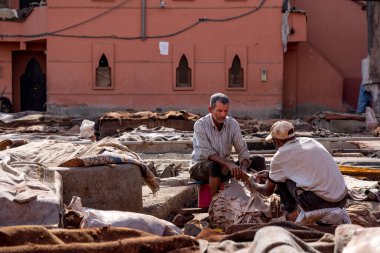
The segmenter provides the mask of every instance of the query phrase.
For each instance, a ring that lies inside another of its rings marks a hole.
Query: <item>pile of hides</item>
[[[63,229],[56,229],[50,230],[41,226],[0,227],[0,252],[45,252],[49,253],[64,252],[93,252],[97,253],[116,252],[150,252],[154,253],[165,252],[182,252],[193,253],[198,252],[231,253],[235,252],[244,253],[277,252],[310,252],[314,253],[339,252],[349,253],[354,252],[378,252],[380,245],[380,228],[364,228],[358,225],[346,224],[338,226],[331,233],[319,231],[290,222],[277,222],[266,224],[251,224],[251,227],[222,236],[218,241],[210,241],[197,237],[197,240],[189,236],[181,235],[163,237],[136,230],[125,228],[106,228],[76,229],[69,230]]]
[[[78,228],[111,227],[125,227],[142,231],[161,236],[167,236],[183,234],[181,229],[169,222],[165,220],[154,217],[154,216],[138,213],[122,211],[113,211],[99,210],[83,207],[79,197],[74,196],[71,201],[71,202],[67,208],[64,219],[64,225],[67,220],[66,217],[74,214],[80,218],[80,223],[76,224]]]
[[[152,191],[154,193],[159,190],[159,184],[155,178],[153,173],[137,154],[130,150],[125,146],[123,145],[117,140],[113,138],[107,137],[98,142],[91,144],[93,145],[87,146],[86,150],[79,155],[77,154],[71,158],[67,159],[59,164],[58,167],[84,167],[97,166],[111,164],[134,164],[139,166],[143,179],[147,185]]]
[[[209,207],[209,218],[211,227],[225,228],[233,224],[250,223],[266,223],[275,218],[283,219],[282,214],[283,216],[280,206],[280,201],[279,196],[273,195],[267,198],[257,193],[253,193],[250,198],[244,188],[237,180],[232,179],[231,182],[224,190],[219,192],[212,200]]]
[[[144,180],[153,192],[159,191],[159,184],[155,179],[153,174],[138,155],[119,142],[117,139],[111,138],[104,138],[101,141],[89,144],[74,143],[52,140],[47,140],[32,142],[22,146],[2,151],[2,154],[7,154],[13,157],[19,161],[26,161],[41,164],[47,167],[72,167],[95,166],[111,164],[134,164],[139,166],[142,176]]]
[[[216,227],[224,229],[233,224],[243,224],[252,223],[256,224],[267,223],[271,221],[278,221],[285,220],[280,205],[280,197],[274,194],[267,198],[255,192],[249,196],[242,185],[237,181],[233,179],[229,185],[224,190],[219,192],[211,201],[209,209],[209,217],[211,227]],[[316,220],[322,219],[330,215],[340,215],[342,223],[349,223],[350,219],[354,225],[355,224],[365,227],[369,227],[378,226],[376,218],[370,212],[369,208],[365,205],[351,205],[347,210],[341,209],[339,213],[335,208],[329,209],[323,209],[311,212],[303,213],[304,217],[298,217],[301,224],[314,224]],[[379,185],[377,181],[365,181],[356,179],[348,176],[344,176],[346,184],[349,190],[349,195],[355,200],[372,200],[379,201],[379,193],[378,191]]]
[[[19,252],[52,253],[87,252],[98,253],[121,252],[135,253],[144,252],[157,253],[196,247],[198,245],[197,241],[189,236],[181,235],[163,237],[137,230],[126,228],[106,228],[74,229],[70,230],[64,229],[54,229],[50,230],[41,226],[20,226],[16,227],[0,227],[0,253]]]
[[[57,227],[60,222],[60,218],[63,214],[62,193],[62,179],[58,172],[50,170],[42,164],[29,160],[25,160],[13,155],[8,154],[1,152],[0,157],[0,226],[5,226],[26,224],[33,225],[44,225]]]
[[[380,202],[380,194],[379,190],[380,186],[379,181],[373,181],[361,180],[350,176],[344,175],[344,177],[345,183],[348,189],[348,193],[351,199],[359,201],[364,201],[366,200]]]
[[[379,215],[376,213],[371,213],[371,208],[368,206],[364,204],[356,204],[347,208],[347,211],[350,217],[352,224],[359,225],[363,227],[378,227],[379,225],[377,218],[374,214]]]
[[[127,112],[129,111],[121,112],[111,112],[103,114],[100,118],[100,121],[105,120],[111,119],[126,120],[145,120],[143,119],[160,120],[174,119],[183,120],[188,120],[195,121],[200,118],[199,115],[193,114],[183,110],[180,111],[170,111],[163,113],[147,111],[135,112]]]
[[[70,128],[74,125],[74,124],[69,116],[55,115],[45,113],[29,111],[14,113],[0,113],[0,132],[3,133],[64,133]]]
[[[237,252],[242,253],[277,252],[300,252],[325,253],[329,252],[333,253],[344,252],[377,252],[380,245],[379,236],[380,228],[364,228],[358,225],[346,224],[335,226],[333,230],[326,232],[320,231],[291,222],[272,222],[265,224],[250,224],[250,227],[246,227],[241,230],[237,230],[230,234],[226,234],[217,241],[212,242],[205,238],[197,237],[200,247],[200,252],[227,253]]]
[[[128,132],[124,132],[119,138],[119,140],[124,141],[142,141],[146,142],[157,141],[169,141],[188,140],[192,140],[193,132],[191,131],[180,131],[173,128],[163,127],[158,127],[153,129],[149,129],[144,125],[138,127],[132,131]]]

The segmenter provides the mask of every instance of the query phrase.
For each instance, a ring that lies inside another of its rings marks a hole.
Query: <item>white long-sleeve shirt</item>
[[[234,118],[227,116],[221,130],[219,132],[212,119],[212,115],[209,114],[197,120],[194,126],[192,161],[194,163],[201,162],[207,160],[210,155],[217,155],[225,159],[230,159],[232,148],[233,146],[239,157],[239,162],[242,162],[243,158],[249,160],[249,154],[247,145],[242,136],[239,124]]]

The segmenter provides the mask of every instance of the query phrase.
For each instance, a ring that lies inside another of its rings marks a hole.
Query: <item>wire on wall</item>
[[[101,13],[91,18],[70,26],[51,32],[36,34],[24,35],[26,34],[0,34],[0,38],[16,38],[14,37],[23,38],[37,38],[49,36],[60,37],[72,38],[95,39],[107,39],[130,40],[138,40],[143,38],[140,36],[128,37],[130,36],[104,35],[95,36],[93,35],[78,35],[60,34],[61,32],[69,30],[90,22],[98,18],[119,8],[129,0],[125,0],[120,3]],[[260,10],[265,4],[266,0],[261,0],[258,6],[251,10],[247,12],[234,16],[225,18],[215,19],[204,17],[200,18],[192,24],[175,32],[167,34],[146,36],[145,39],[152,39],[172,37],[178,35],[187,31],[202,23],[211,22],[226,22],[242,18]]]

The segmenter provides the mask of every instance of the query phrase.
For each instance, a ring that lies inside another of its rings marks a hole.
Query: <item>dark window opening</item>
[[[106,56],[104,55],[106,54],[102,54],[102,55],[99,61],[99,67],[109,67],[108,60]]]
[[[109,66],[107,57],[105,55],[103,53],[99,61],[99,65],[96,70],[96,86],[99,87],[111,87],[111,69]]]
[[[191,68],[189,68],[187,59],[185,55],[182,55],[182,56],[180,60],[179,65],[176,70],[176,87],[191,87]]]
[[[243,88],[243,83],[244,73],[242,68],[241,67],[241,63],[239,58],[236,54],[233,60],[232,65],[228,72],[228,87],[231,88]]]
[[[35,7],[42,5],[46,5],[46,0],[21,0],[19,1],[20,9],[26,8]]]

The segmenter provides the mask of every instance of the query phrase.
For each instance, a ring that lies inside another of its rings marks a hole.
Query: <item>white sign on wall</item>
[[[169,53],[169,42],[164,42],[160,41],[159,44],[159,48],[161,56],[162,55],[168,55]]]

